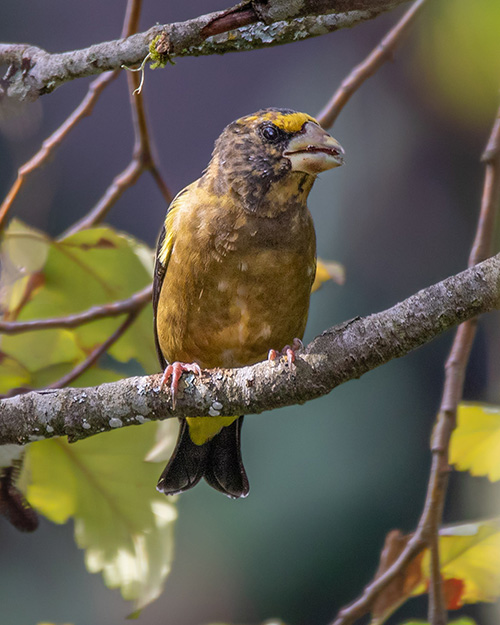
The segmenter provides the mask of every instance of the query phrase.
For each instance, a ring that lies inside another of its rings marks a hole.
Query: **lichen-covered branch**
[[[205,55],[250,50],[289,43],[321,35],[371,19],[384,12],[404,3],[409,0],[299,0],[292,2],[281,0],[252,0],[223,11],[204,15],[187,21],[155,26],[146,31],[122,39],[96,44],[84,49],[51,54],[40,48],[26,44],[0,44],[0,65],[7,65],[8,69],[0,84],[0,96],[5,95],[22,100],[33,100],[44,94],[49,93],[62,84],[73,79],[118,69],[123,65],[132,66],[140,63],[148,53],[150,42],[161,33],[165,33],[169,55],[173,57]]]
[[[276,365],[266,362],[238,369],[205,371],[199,378],[192,374],[184,377],[175,412],[171,408],[169,389],[159,390],[160,375],[130,378],[96,387],[81,389],[73,388],[32,392],[0,401],[0,444],[18,444],[58,435],[67,435],[73,441],[118,427],[177,416],[209,416],[258,413],[280,407],[304,402],[326,394],[339,385],[363,374],[428,342],[446,330],[478,315],[500,307],[500,254],[474,267],[423,290],[385,311],[363,318],[357,318],[331,328],[313,340],[298,357],[292,370],[283,361]]]

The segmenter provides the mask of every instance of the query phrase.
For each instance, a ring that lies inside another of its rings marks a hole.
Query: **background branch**
[[[123,171],[115,178],[102,197],[86,216],[71,226],[63,236],[67,236],[102,222],[111,208],[126,190],[137,182],[140,176],[149,169],[168,207],[172,199],[172,195],[162,177],[154,155],[151,136],[149,132],[144,105],[143,92],[136,92],[140,79],[139,74],[129,72],[127,76],[132,114],[134,133],[134,144],[131,161]]]
[[[151,301],[152,291],[152,284],[148,286],[124,300],[114,302],[100,306],[94,306],[84,312],[58,317],[42,319],[37,319],[25,321],[6,321],[0,320],[0,333],[9,334],[15,334],[23,332],[30,331],[53,328],[74,328],[89,322],[104,318],[118,316],[136,310],[142,309],[147,303]]]
[[[97,362],[98,359],[122,336],[135,320],[140,311],[139,308],[130,312],[122,323],[118,327],[104,342],[100,344],[81,362],[77,365],[69,372],[58,380],[48,385],[47,388],[54,389],[61,388],[71,383]]]
[[[40,150],[18,169],[16,180],[0,206],[0,233],[3,229],[7,221],[7,217],[14,201],[25,182],[28,175],[45,164],[62,142],[83,118],[91,114],[96,103],[103,90],[119,76],[119,68],[111,72],[106,72],[90,83],[88,90],[80,104],[69,116],[42,144]],[[123,38],[132,35],[138,28],[142,0],[128,0],[121,34]],[[0,96],[3,91],[0,85]]]
[[[91,388],[32,392],[0,401],[0,444],[23,443],[56,435],[66,435],[75,440],[120,426],[141,423],[146,419],[160,419],[176,416],[204,416],[258,413],[271,409],[303,402],[324,395],[337,386],[406,353],[429,341],[454,325],[500,306],[500,254],[472,268],[425,289],[387,310],[364,318],[357,318],[327,330],[311,342],[297,360],[292,371],[283,362],[276,365],[265,362],[238,369],[208,371],[200,378],[191,375],[184,379],[188,384],[178,398],[175,414],[171,409],[169,389],[159,390],[159,375],[128,379]]]
[[[429,620],[432,625],[446,625],[447,619],[446,605],[443,596],[439,552],[438,531],[441,524],[449,473],[448,457],[451,435],[456,426],[458,405],[462,398],[466,370],[477,329],[477,317],[464,323],[458,329],[448,358],[445,365],[445,380],[441,405],[437,418],[432,447],[433,459],[431,474],[436,473],[436,491],[433,498],[434,504],[434,514],[430,517],[432,538],[431,549],[431,582],[429,590]],[[483,157],[486,167],[483,194],[477,228],[468,263],[470,268],[488,257],[492,252],[495,220],[500,202],[500,107]]]
[[[321,35],[368,20],[407,1],[403,0],[354,0],[341,2],[333,0],[308,0],[298,13],[295,4],[279,0],[270,0],[266,3],[255,0],[220,12],[208,14],[187,21],[152,27],[148,31],[118,40],[97,44],[84,49],[57,54],[50,54],[39,48],[25,44],[0,44],[0,64],[7,64],[9,68],[1,84],[0,93],[22,100],[33,100],[70,80],[120,68],[122,64],[129,66],[140,64],[148,52],[151,39],[165,32],[169,56],[193,56],[251,50],[289,43]],[[244,7],[254,13],[243,20],[246,24],[233,30]],[[227,30],[220,32],[221,22]],[[231,21],[231,14],[237,16]],[[210,37],[211,32],[219,33]]]
[[[385,62],[393,58],[393,54],[413,23],[424,4],[427,0],[417,0],[389,32],[384,37],[363,62],[356,66],[342,82],[329,101],[316,117],[320,124],[327,129],[332,126],[343,109],[352,96],[368,78],[374,75]]]
[[[27,179],[28,175],[46,163],[69,133],[83,118],[91,114],[93,108],[104,88],[112,82],[118,75],[118,70],[111,72],[106,72],[90,83],[87,93],[79,105],[70,115],[42,144],[41,148],[25,163],[18,169],[17,178],[0,206],[0,233],[4,228],[14,201]]]
[[[448,454],[451,435],[455,427],[458,404],[462,398],[466,368],[477,328],[477,318],[470,318],[458,328],[450,353],[445,365],[445,379],[441,403],[433,433],[431,448],[432,452],[432,462],[424,507],[417,529],[395,562],[386,571],[367,586],[359,599],[340,611],[333,625],[350,625],[369,611],[379,595],[405,566],[428,545],[431,550],[431,582],[429,590],[429,620],[432,625],[445,625],[447,621],[446,608],[442,592],[438,544],[438,531],[441,521],[449,473]],[[470,268],[477,267],[479,262],[491,253],[495,218],[500,202],[500,107],[482,159],[486,164],[485,178],[481,206],[476,233],[468,263]]]

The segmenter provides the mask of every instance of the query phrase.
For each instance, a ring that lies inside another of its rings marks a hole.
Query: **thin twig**
[[[22,321],[0,321],[0,333],[7,334],[16,334],[28,331],[41,330],[57,328],[74,328],[87,323],[100,319],[118,316],[135,310],[139,310],[151,301],[152,285],[148,286],[134,294],[129,298],[100,306],[94,306],[83,312],[60,317]]]
[[[103,343],[99,345],[88,355],[86,359],[81,362],[76,366],[67,374],[46,387],[52,389],[62,388],[75,380],[95,363],[125,332],[135,320],[139,313],[139,310],[132,310],[127,316],[120,326]]]
[[[399,22],[389,31],[364,61],[355,67],[343,81],[327,104],[316,117],[320,124],[326,129],[331,127],[351,97],[369,77],[375,74],[386,61],[391,60],[396,49],[409,29],[426,0],[417,0],[403,16]]]
[[[167,38],[167,56],[193,56],[251,50],[290,43],[309,38],[319,36],[369,20],[408,1],[404,0],[348,0],[310,0],[306,3],[289,2],[285,0],[258,2],[259,8],[249,20],[243,20],[245,24],[233,29],[236,20],[217,25],[217,21],[228,14],[227,10],[204,15],[182,22],[153,26],[149,30],[118,40],[105,42],[82,49],[56,54],[50,54],[39,48],[25,44],[0,44],[0,63],[9,64],[8,79],[3,80],[0,90],[10,97],[33,100],[52,91],[65,82],[77,78],[117,69],[123,65],[132,66],[140,64],[149,51],[149,45],[154,38],[163,33]],[[242,9],[240,3],[230,10]],[[215,36],[207,36],[217,31]]]
[[[153,161],[150,166],[149,170],[155,182],[164,198],[166,204],[169,205],[173,198],[172,194],[166,184],[164,180],[159,171],[155,161]]]
[[[138,88],[140,80],[139,75],[127,73],[129,90],[131,94],[130,99],[132,111],[132,118],[134,129],[134,143],[133,156],[143,164],[143,170],[150,171],[167,205],[172,201],[173,197],[160,172],[157,162],[155,146],[148,128],[147,116],[146,116],[144,100],[142,92],[134,95],[134,91]]]
[[[439,527],[441,523],[445,499],[445,490],[447,486],[448,479],[448,475],[446,474],[438,497],[435,501],[435,505],[432,516],[432,529],[430,532],[428,548],[430,552],[430,580],[428,593],[429,597],[428,604],[428,614],[430,625],[446,625],[447,621],[447,608],[443,590],[441,571],[439,543]]]
[[[80,231],[90,227],[102,221],[112,207],[127,189],[135,184],[143,172],[143,167],[140,161],[133,159],[123,171],[114,178],[111,184],[97,203],[85,217],[75,223],[62,234],[60,238],[65,238]]]
[[[100,95],[106,86],[116,79],[120,73],[118,69],[103,74],[91,82],[85,96],[79,105],[70,115],[43,143],[39,151],[18,169],[17,178],[0,207],[0,233],[4,227],[8,214],[17,195],[24,184],[28,175],[45,163],[74,127],[85,117],[90,115]],[[137,31],[139,16],[142,0],[128,0],[121,36],[128,37]]]
[[[128,37],[132,35],[138,31],[139,27],[141,8],[142,10],[142,0],[128,0],[125,13],[121,36],[124,37]]]
[[[150,134],[148,130],[143,98],[143,93],[134,93],[141,79],[137,74],[128,72],[127,77],[131,100],[132,115],[134,131],[134,144],[131,162],[127,166],[113,181],[96,205],[90,210],[88,214],[68,229],[63,236],[67,236],[100,223],[108,213],[111,208],[127,189],[136,183],[140,176],[147,170],[151,172],[154,180],[163,196],[167,205],[171,202],[172,196],[160,173],[154,158]]]
[[[54,133],[47,138],[42,144],[40,150],[23,165],[18,170],[17,176],[16,180],[12,186],[0,207],[0,232],[5,226],[7,217],[14,201],[18,193],[25,183],[27,176],[46,162],[56,149],[83,117],[90,115],[98,98],[105,87],[117,77],[119,72],[116,70],[101,75],[90,83],[87,93],[79,105]]]
[[[436,493],[436,503],[432,523],[431,562],[429,598],[429,620],[432,625],[447,625],[447,612],[442,590],[442,581],[440,569],[438,532],[441,521],[449,475],[448,456],[451,435],[456,426],[456,421],[458,405],[462,398],[466,370],[477,328],[477,317],[462,324],[457,330],[451,350],[445,366],[445,379],[441,404],[433,439],[432,452],[437,459],[436,463],[437,480],[439,487]],[[482,160],[486,163],[481,208],[474,240],[467,266],[472,267],[491,255],[493,247],[494,228],[495,220],[500,201],[500,107]]]
[[[135,319],[144,306],[151,298],[151,284],[125,300],[95,307],[81,313],[58,318],[35,320],[24,322],[0,322],[0,332],[12,334],[30,330],[45,329],[57,327],[72,328],[105,317],[112,317],[128,313],[124,321],[109,338],[92,351],[85,360],[78,364],[74,369],[57,381],[51,384],[48,388],[60,388],[73,381],[94,364],[101,355],[115,342],[119,339]],[[13,201],[24,181],[24,177],[43,163],[83,116],[90,114],[98,97],[105,86],[119,74],[115,71],[104,74],[92,82],[85,97],[77,108],[48,140],[44,142],[41,150],[20,169],[17,180],[7,197],[0,212],[0,228],[8,213]],[[121,37],[129,36],[138,30],[142,0],[128,0]]]
[[[459,326],[445,367],[446,375],[441,404],[432,440],[432,462],[427,492],[423,511],[416,531],[399,557],[385,573],[366,586],[360,598],[341,610],[333,625],[350,625],[369,611],[378,595],[415,556],[430,544],[435,535],[440,522],[449,471],[448,454],[449,443],[456,419],[456,410],[462,394],[465,369],[474,337],[477,320],[472,319]],[[482,257],[488,256],[492,245],[493,225],[500,198],[500,108],[482,161],[486,161],[486,168],[480,214],[475,238],[468,266],[476,265]],[[429,616],[437,623],[444,617],[438,606],[431,606],[430,611],[435,612]],[[440,596],[439,582],[433,580],[433,594]]]

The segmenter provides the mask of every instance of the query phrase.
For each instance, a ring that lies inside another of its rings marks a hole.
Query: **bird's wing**
[[[174,222],[176,214],[184,202],[186,193],[190,187],[186,187],[176,195],[168,208],[163,227],[160,234],[157,245],[154,271],[152,300],[153,306],[155,344],[159,360],[162,368],[166,367],[167,363],[162,353],[159,343],[157,329],[157,312],[161,289],[167,269],[174,242],[175,235]]]

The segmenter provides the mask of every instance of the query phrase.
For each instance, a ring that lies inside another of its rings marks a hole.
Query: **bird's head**
[[[241,118],[233,122],[226,127],[216,142],[211,162],[204,175],[211,182],[215,192],[221,195],[232,191],[238,196],[247,211],[269,217],[279,213],[294,200],[304,203],[318,173],[342,165],[344,151],[340,144],[323,129],[316,120],[307,114],[285,109],[269,108]]]

